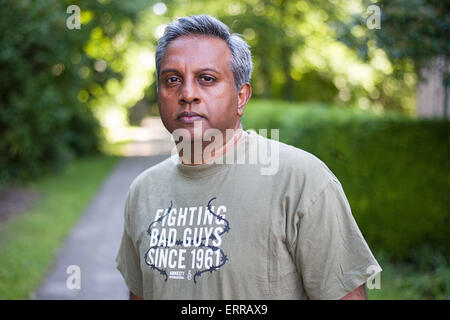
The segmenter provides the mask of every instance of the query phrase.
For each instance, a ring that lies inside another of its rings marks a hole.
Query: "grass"
[[[0,299],[26,299],[30,298],[39,285],[55,258],[66,237],[100,187],[106,175],[110,172],[117,162],[117,157],[102,155],[98,155],[90,157],[78,159],[69,164],[60,172],[41,178],[30,184],[29,188],[39,193],[39,198],[30,210],[16,216],[0,226]]]
[[[124,155],[124,149],[129,143],[133,141],[132,139],[126,139],[121,141],[115,142],[105,142],[101,147],[101,151],[105,154],[111,155],[120,156]]]

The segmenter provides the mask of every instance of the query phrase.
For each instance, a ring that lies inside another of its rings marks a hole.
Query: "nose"
[[[180,95],[179,102],[181,105],[188,104],[199,103],[200,101],[199,95],[198,95],[196,86],[194,82],[194,80],[190,80],[186,79],[183,83],[180,91]]]

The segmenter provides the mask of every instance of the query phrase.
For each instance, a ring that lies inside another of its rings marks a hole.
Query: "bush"
[[[142,8],[147,6],[150,1],[141,1],[134,3],[118,0],[103,2],[83,0],[75,2],[71,1],[49,0],[44,1],[22,0],[14,1],[0,0],[0,30],[0,129],[0,188],[3,182],[14,180],[23,180],[35,177],[48,169],[52,170],[65,164],[73,157],[90,153],[98,149],[100,127],[91,110],[93,98],[103,92],[109,78],[121,78],[121,73],[110,68],[110,62],[105,70],[96,70],[95,63],[100,59],[108,59],[103,56],[99,57],[86,53],[86,48],[95,47],[99,55],[103,53],[117,64],[121,61],[121,51],[111,46],[111,40],[122,31],[122,24],[131,25]],[[70,16],[66,11],[70,4],[77,4],[81,11],[81,29],[67,29],[66,20]],[[94,37],[96,41],[93,45],[91,41]]]
[[[448,120],[423,120],[409,118],[394,114],[388,114],[383,116],[357,110],[329,108],[322,106],[302,107],[275,102],[258,102],[248,105],[244,114],[243,123],[245,128],[279,128],[281,141],[312,153],[324,161],[342,183],[356,220],[369,245],[375,249],[387,250],[394,258],[406,258],[412,255],[415,247],[427,243],[446,252],[450,252],[449,213],[450,175],[449,151],[450,143],[449,136],[450,124]]]
[[[70,58],[74,52],[75,47],[65,26],[65,7],[56,1],[47,1],[37,5],[29,1],[0,1],[2,8],[0,15],[2,33],[0,37],[0,89],[2,93],[0,100],[0,183],[11,180],[22,180],[34,177],[47,168],[58,166],[66,162],[74,156],[96,150],[98,142],[98,124],[87,106],[77,100],[77,93],[84,85],[79,77],[74,77],[77,67],[72,65]]]

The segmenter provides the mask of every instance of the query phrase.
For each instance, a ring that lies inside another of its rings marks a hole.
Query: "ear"
[[[250,98],[252,94],[252,89],[250,83],[246,83],[241,86],[241,87],[238,92],[238,99],[237,114],[241,117],[242,117],[244,110],[244,109]]]

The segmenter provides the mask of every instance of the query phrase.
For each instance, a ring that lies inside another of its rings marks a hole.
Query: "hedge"
[[[448,253],[450,248],[449,202],[450,186],[450,138],[450,121],[435,119],[417,119],[394,114],[380,115],[359,110],[330,108],[318,105],[308,107],[277,102],[259,101],[248,105],[244,111],[243,124],[245,129],[278,128],[281,141],[312,153],[325,162],[342,183],[356,220],[370,247],[376,250],[383,250],[400,259],[410,257],[417,246],[430,245]]]

